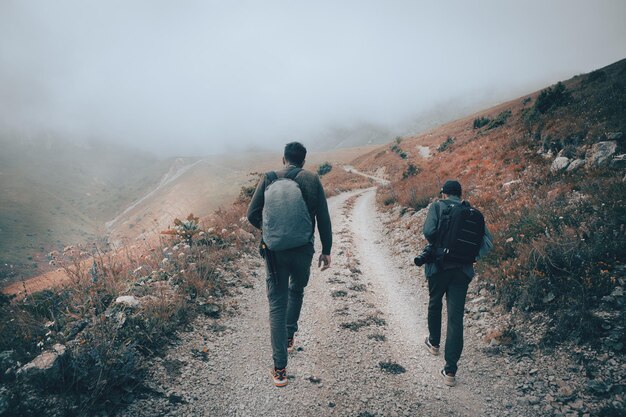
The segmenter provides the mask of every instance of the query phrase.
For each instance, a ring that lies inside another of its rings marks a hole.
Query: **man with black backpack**
[[[317,174],[303,170],[306,154],[306,148],[298,142],[291,142],[285,146],[283,160],[284,168],[278,171],[266,173],[259,183],[248,208],[247,217],[251,224],[262,231],[261,253],[266,262],[267,284],[271,338],[274,366],[270,373],[274,384],[279,387],[287,385],[287,365],[288,353],[294,349],[295,335],[302,305],[304,289],[308,283],[314,250],[313,239],[316,220],[322,246],[322,253],[319,258],[318,265],[323,271],[331,266],[332,228],[324,190]]]
[[[446,385],[453,387],[456,383],[457,364],[463,348],[463,320],[465,300],[469,284],[474,276],[473,263],[480,257],[485,255],[492,247],[492,237],[485,225],[483,215],[467,202],[461,200],[462,190],[459,181],[450,180],[445,182],[440,192],[443,197],[430,206],[422,231],[430,245],[415,260],[415,264],[425,263],[425,274],[428,281],[429,294],[428,321],[429,334],[425,339],[426,348],[432,355],[439,355],[441,332],[442,308],[442,299],[445,293],[448,317],[445,347],[445,367],[440,372]]]

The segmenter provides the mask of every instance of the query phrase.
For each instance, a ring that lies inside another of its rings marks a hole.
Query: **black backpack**
[[[471,264],[475,263],[481,247],[485,230],[485,222],[482,213],[465,201],[459,203],[447,201],[442,203],[446,205],[440,220],[436,245],[438,258],[445,263]]]

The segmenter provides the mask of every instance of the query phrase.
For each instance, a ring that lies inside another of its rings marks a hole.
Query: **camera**
[[[434,245],[428,244],[417,257],[414,258],[414,261],[415,265],[419,267],[424,265],[426,263],[431,263],[435,262],[435,252],[433,246]]]

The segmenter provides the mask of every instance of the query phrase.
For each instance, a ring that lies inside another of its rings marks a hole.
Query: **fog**
[[[336,131],[373,125],[389,131],[409,133],[416,119],[435,108],[469,107],[510,99],[574,75],[596,69],[626,57],[626,1],[557,0],[505,1],[279,1],[171,1],[1,0],[0,5],[0,135],[14,139],[57,136],[79,140],[96,139],[129,144],[164,156],[218,153],[226,151],[277,147],[292,139],[300,139],[314,147],[317,138]]]

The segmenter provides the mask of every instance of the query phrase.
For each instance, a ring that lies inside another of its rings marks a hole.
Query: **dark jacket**
[[[294,179],[301,189],[303,197],[308,209],[312,223],[313,228],[315,230],[316,220],[322,246],[322,253],[326,255],[330,255],[332,244],[332,228],[326,199],[324,191],[318,175],[309,171],[302,170]],[[256,228],[261,229],[262,223],[262,214],[264,203],[264,192],[269,182],[265,174],[258,184],[247,211],[247,217],[250,223]],[[291,165],[275,172],[282,178],[286,173],[296,167]]]
[[[462,201],[459,197],[453,196],[449,196],[448,200],[440,200],[435,202],[430,205],[426,219],[424,223],[423,230],[424,235],[430,244],[436,243],[437,233],[443,210],[447,207],[446,202],[454,202],[459,203]],[[492,241],[493,237],[485,224],[485,230],[478,258],[485,256],[493,247]],[[475,274],[473,264],[449,264],[442,265],[444,269],[460,268],[469,278],[473,278]],[[440,268],[434,263],[427,263],[424,270],[427,278],[439,272]]]

